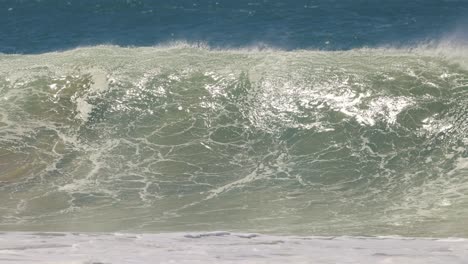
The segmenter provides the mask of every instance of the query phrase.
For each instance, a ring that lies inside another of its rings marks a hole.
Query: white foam
[[[80,120],[87,121],[89,117],[89,116],[93,109],[93,105],[89,104],[86,100],[85,98],[77,98],[75,99],[76,105],[76,109],[78,113],[77,118],[82,119]]]
[[[399,263],[412,264],[460,264],[468,263],[468,240],[454,238],[436,239],[390,237],[317,237],[279,236],[222,232],[203,233],[129,234],[122,233],[106,234],[78,233],[0,233],[0,261],[7,263],[73,263],[81,264],[98,263],[257,263],[320,263],[377,264]]]

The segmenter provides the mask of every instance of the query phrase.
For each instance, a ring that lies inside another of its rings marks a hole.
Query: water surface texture
[[[0,229],[12,231],[124,231],[141,232],[226,230],[283,234],[334,235],[393,235],[433,237],[468,236],[468,51],[464,38],[468,1],[391,1],[384,3],[369,1],[235,1],[170,1],[95,1],[92,5],[85,1],[0,1],[0,95]]]

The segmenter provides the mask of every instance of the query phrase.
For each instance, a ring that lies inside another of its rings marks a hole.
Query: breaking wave
[[[44,230],[51,226],[56,230],[129,230],[164,231],[225,229],[277,233],[401,235],[422,236],[468,236],[465,220],[468,216],[468,57],[465,47],[446,46],[391,49],[360,49],[345,51],[280,50],[265,48],[219,50],[185,44],[175,44],[157,47],[129,48],[98,46],[37,55],[0,55],[0,225],[3,229]]]

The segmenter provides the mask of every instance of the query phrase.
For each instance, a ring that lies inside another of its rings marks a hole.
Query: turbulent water
[[[468,236],[468,56],[465,48],[445,47],[402,49],[357,49],[345,51],[332,51],[256,49],[213,49],[182,44],[141,48],[123,48],[112,46],[96,46],[36,55],[0,55],[0,230],[135,231],[233,230],[289,234],[344,235]]]

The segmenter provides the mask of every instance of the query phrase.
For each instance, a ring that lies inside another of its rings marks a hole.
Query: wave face
[[[468,83],[467,56],[423,48],[410,50],[367,49],[344,51],[213,50],[185,45],[133,49],[99,46],[38,55],[0,55],[0,229],[7,230],[151,231],[211,230],[224,229],[273,233],[302,233],[318,235],[353,235],[468,236],[466,221],[468,217]]]

